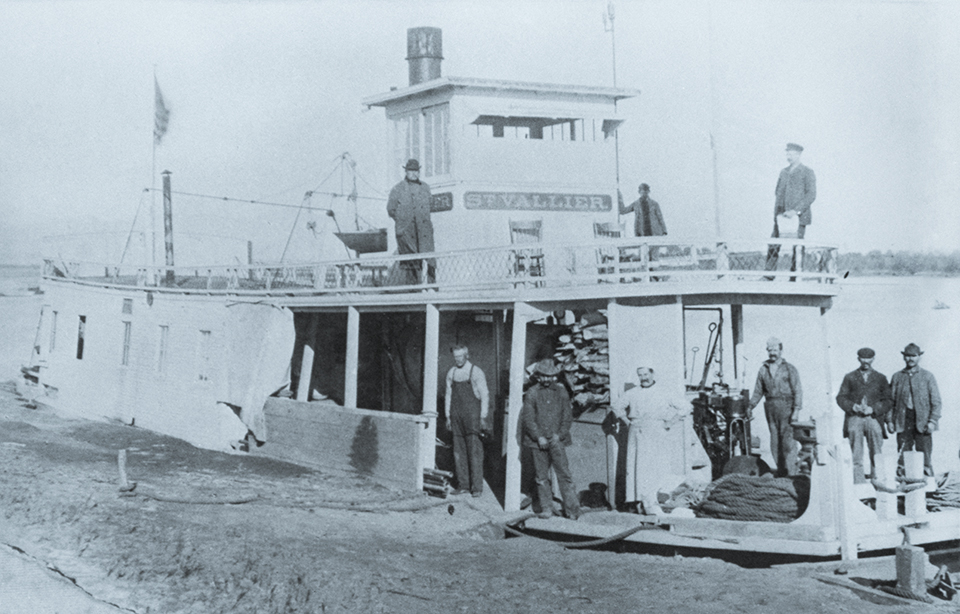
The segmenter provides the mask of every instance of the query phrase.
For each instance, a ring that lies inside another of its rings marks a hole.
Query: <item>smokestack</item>
[[[440,78],[441,74],[442,48],[442,29],[433,27],[420,27],[416,28],[409,28],[407,32],[408,44],[407,58],[409,71],[409,85],[413,86],[422,82]]]
[[[166,170],[162,172],[163,180],[164,222],[165,250],[165,262],[168,268],[174,266],[173,230],[172,219],[172,200],[170,175],[170,171]],[[172,268],[166,269],[166,285],[171,286],[175,285],[175,274]]]

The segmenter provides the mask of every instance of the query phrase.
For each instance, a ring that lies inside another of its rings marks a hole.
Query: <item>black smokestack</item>
[[[409,71],[409,85],[415,85],[422,82],[440,78],[441,74],[442,48],[442,29],[433,27],[420,27],[416,28],[409,28],[407,32],[408,44],[407,58]]]

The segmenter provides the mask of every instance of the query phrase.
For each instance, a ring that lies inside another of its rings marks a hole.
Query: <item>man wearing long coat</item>
[[[388,214],[395,222],[395,229],[398,251],[400,255],[434,252],[433,226],[430,216],[431,193],[429,186],[419,180],[420,165],[416,159],[409,159],[405,166],[405,178],[393,187],[388,198],[387,207]],[[421,265],[420,260],[410,260],[402,263],[403,269],[415,280],[419,278],[418,271]]]
[[[891,383],[894,407],[887,419],[888,430],[897,433],[898,446],[904,451],[911,451],[915,449],[924,453],[924,473],[928,476],[934,476],[931,458],[932,454],[932,434],[938,427],[942,404],[936,380],[932,373],[919,367],[920,358],[923,353],[917,344],[910,343],[902,352],[906,368],[893,374]]]
[[[805,235],[805,228],[812,223],[811,205],[816,200],[816,177],[814,171],[800,162],[803,147],[795,143],[788,143],[786,147],[788,166],[781,170],[775,190],[774,229],[771,237],[780,238],[780,231],[776,216],[798,217],[797,239],[803,239]],[[771,245],[768,250],[766,269],[774,271],[777,267],[780,245]],[[791,270],[797,270],[797,251],[794,250]],[[800,258],[804,257],[801,249]]]

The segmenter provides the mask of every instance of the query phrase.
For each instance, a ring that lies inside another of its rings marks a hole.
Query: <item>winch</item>
[[[751,473],[751,465],[755,468],[757,474],[762,473],[760,456],[753,454],[753,448],[759,448],[759,441],[754,440],[751,434],[752,411],[749,405],[749,394],[747,390],[733,392],[727,385],[717,384],[709,391],[700,393],[693,402],[694,429],[711,461],[713,480],[730,471],[726,471],[728,464],[737,464],[736,472]]]

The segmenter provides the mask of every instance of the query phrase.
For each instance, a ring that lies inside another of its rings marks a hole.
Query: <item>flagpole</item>
[[[154,121],[154,129],[152,132],[152,155],[150,222],[149,226],[151,237],[150,265],[152,270],[156,268],[156,165],[156,153],[157,149],[156,126]],[[154,65],[155,99],[156,101],[157,86],[156,65]],[[152,278],[153,272],[150,273]]]

